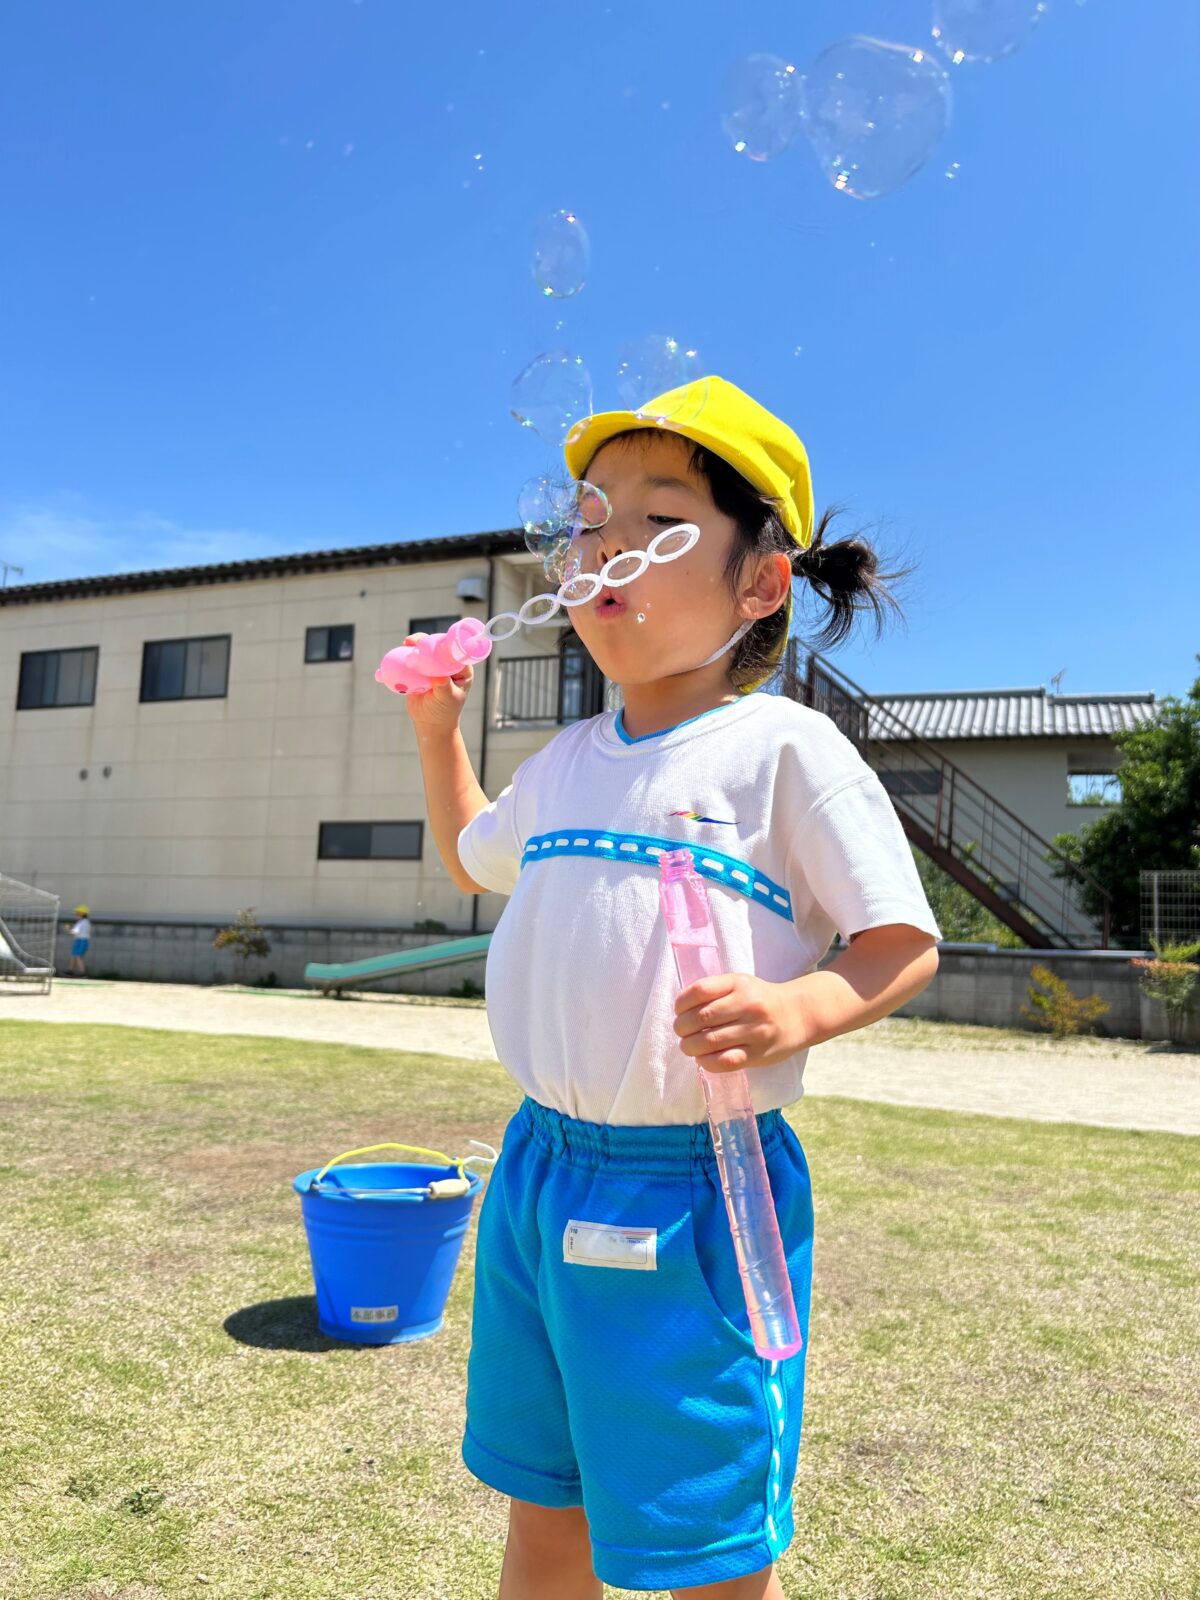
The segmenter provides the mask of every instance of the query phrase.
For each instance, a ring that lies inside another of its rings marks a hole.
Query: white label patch
[[[398,1306],[362,1307],[351,1307],[350,1315],[353,1323],[384,1323],[398,1320]]]
[[[582,1221],[572,1219],[566,1226],[563,1243],[564,1261],[577,1264],[638,1270],[656,1270],[657,1229],[650,1227],[626,1227]]]

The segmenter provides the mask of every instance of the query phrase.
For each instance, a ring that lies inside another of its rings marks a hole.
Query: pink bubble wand
[[[746,1071],[709,1072],[697,1063],[755,1350],[762,1357],[777,1360],[792,1356],[803,1345]],[[681,988],[724,971],[706,888],[688,848],[660,852],[659,896]]]
[[[617,588],[636,580],[652,565],[676,560],[693,547],[701,534],[696,524],[681,524],[661,530],[649,543],[646,549],[621,553],[607,561],[599,573],[582,573],[576,551],[564,581],[554,593],[547,592],[532,597],[516,612],[503,612],[485,624],[474,618],[461,618],[444,633],[425,635],[412,644],[395,647],[384,655],[374,679],[397,693],[424,692],[458,674],[465,665],[479,663],[490,654],[493,643],[511,637],[523,622],[536,627],[553,621],[561,608],[578,606],[596,598],[604,588]]]

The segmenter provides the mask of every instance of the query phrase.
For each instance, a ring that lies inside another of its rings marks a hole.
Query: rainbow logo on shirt
[[[714,818],[689,810],[679,810],[671,812],[671,816],[684,818],[690,820],[707,823],[713,823],[721,825],[736,825],[736,819],[722,819]]]

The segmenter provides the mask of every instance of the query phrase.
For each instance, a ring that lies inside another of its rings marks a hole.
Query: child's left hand
[[[720,1072],[776,1065],[807,1046],[809,1031],[802,1001],[798,997],[794,985],[772,983],[744,973],[724,973],[698,980],[676,996],[674,1029],[681,1039],[681,1049],[707,1071]]]

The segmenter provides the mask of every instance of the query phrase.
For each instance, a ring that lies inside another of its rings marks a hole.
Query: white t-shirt
[[[571,724],[520,765],[508,787],[461,831],[457,844],[463,869],[480,885],[510,896],[492,936],[486,967],[487,1016],[498,1057],[528,1096],[571,1117],[616,1125],[698,1124],[707,1118],[695,1058],[683,1055],[673,1025],[679,984],[658,897],[658,851],[689,845],[705,881],[727,971],[750,972],[767,981],[786,982],[814,969],[833,941],[881,924],[906,923],[940,938],[899,819],[878,777],[828,717],[782,696],[756,692],[656,734],[630,739],[616,711]],[[806,1050],[771,1067],[747,1069],[756,1112],[782,1107],[801,1096]]]
[[[77,939],[90,940],[90,919],[86,918],[82,918],[77,920],[70,930],[71,936]]]

